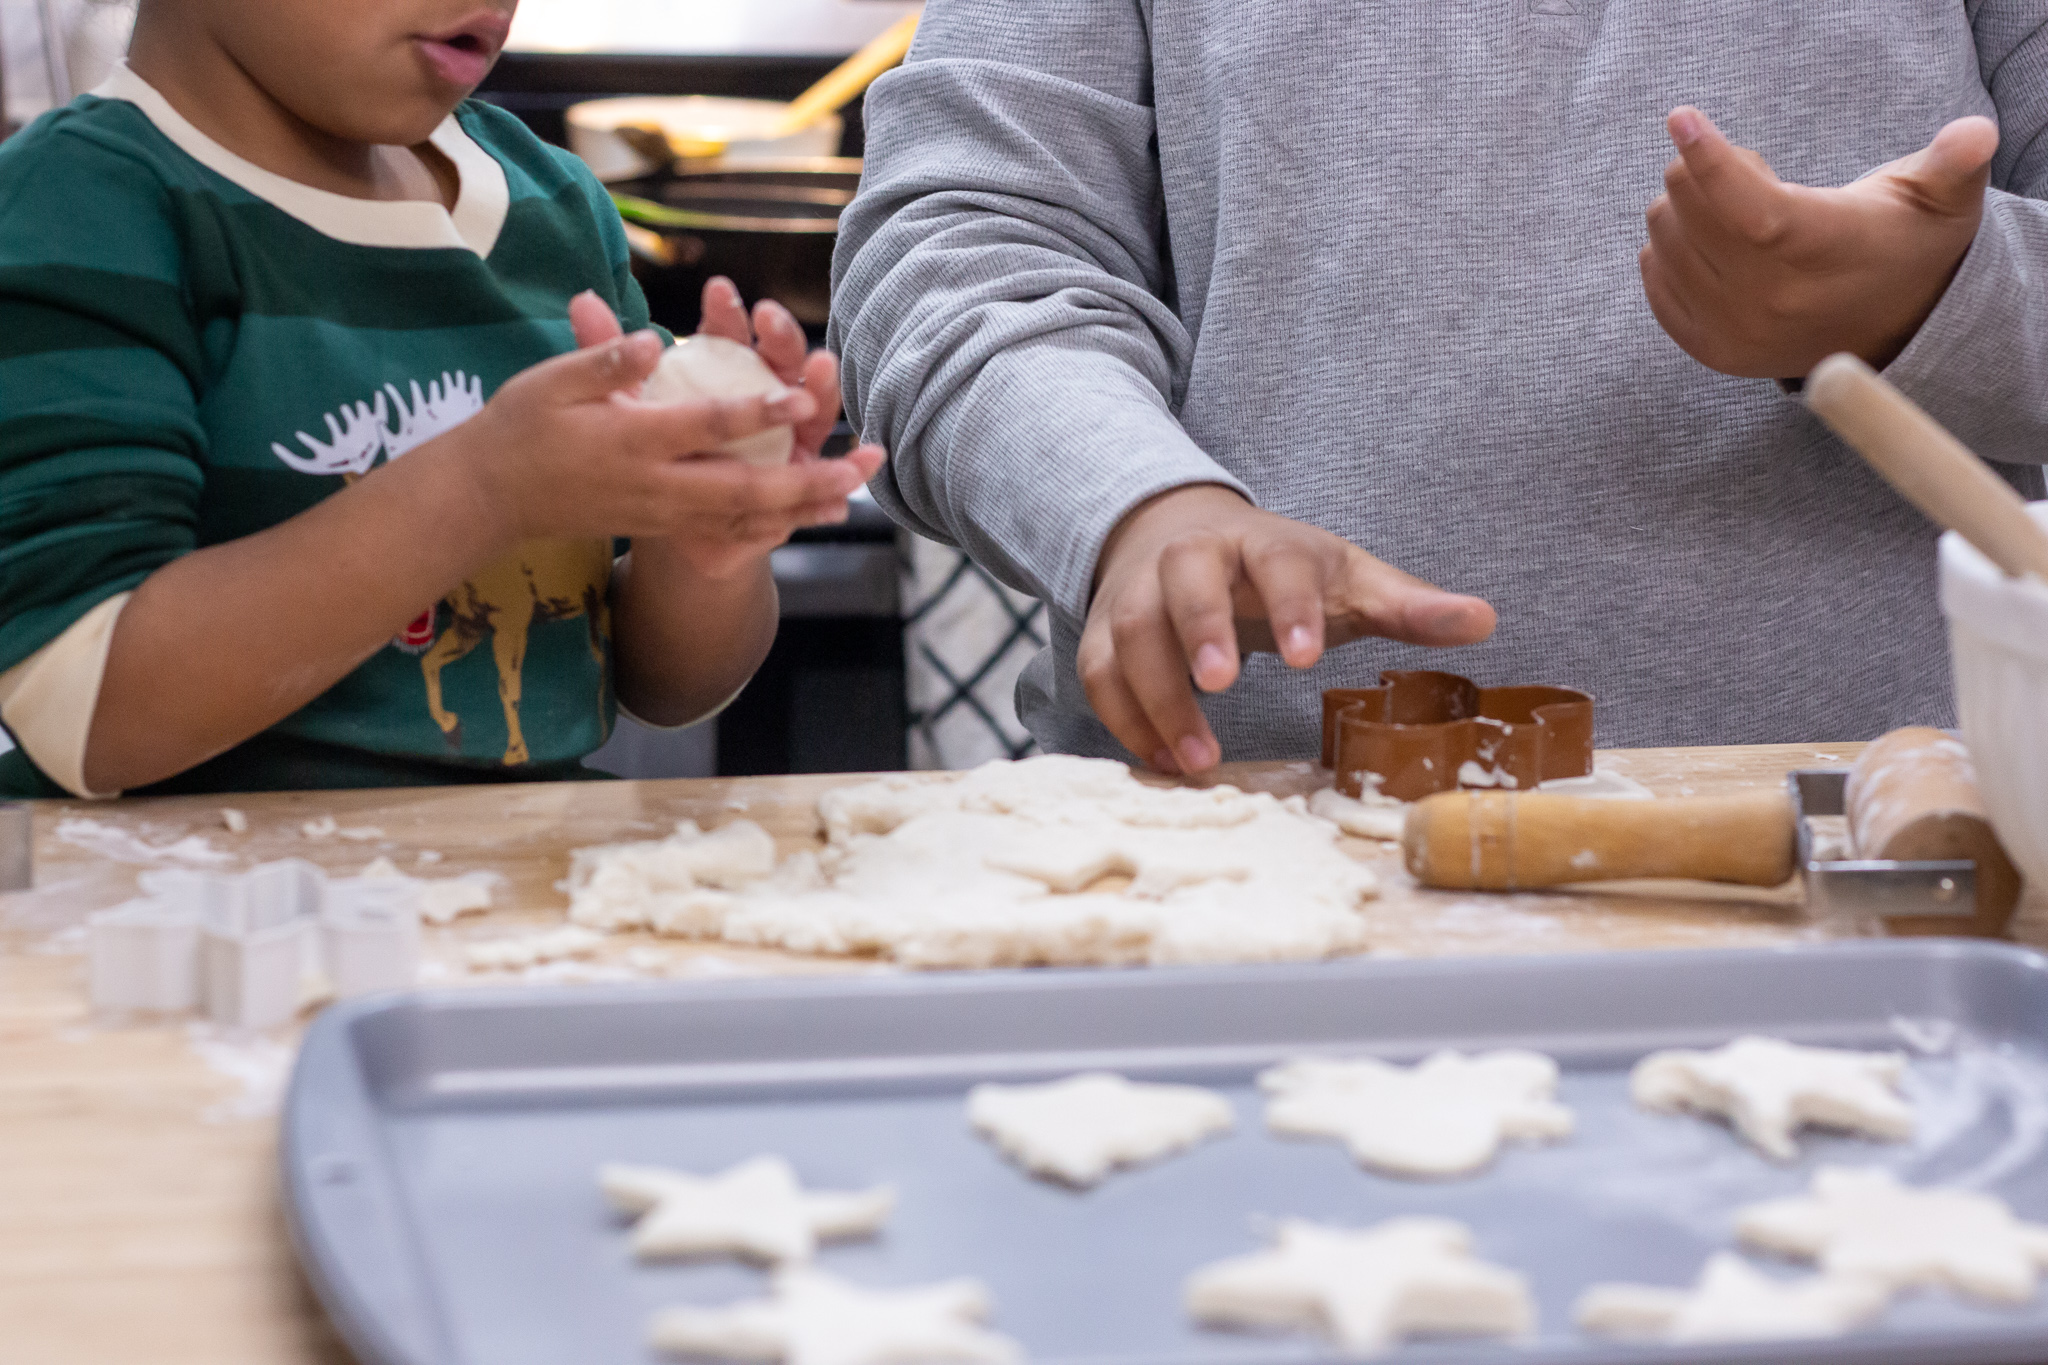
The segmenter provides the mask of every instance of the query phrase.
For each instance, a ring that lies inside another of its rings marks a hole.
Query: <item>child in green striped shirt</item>
[[[706,329],[753,345],[788,387],[766,398],[653,406],[631,396],[660,355],[613,208],[587,169],[470,95],[505,40],[515,0],[143,0],[128,63],[103,86],[0,145],[0,718],[20,747],[0,759],[0,792],[49,795],[375,785],[576,775],[623,705],[658,725],[710,714],[746,681],[772,641],[777,611],[767,554],[797,527],[843,518],[846,497],[880,467],[880,450],[816,459],[838,411],[837,371],[775,304],[747,312],[728,283],[706,290]],[[799,452],[788,467],[764,470],[701,455],[736,435],[793,424]]]

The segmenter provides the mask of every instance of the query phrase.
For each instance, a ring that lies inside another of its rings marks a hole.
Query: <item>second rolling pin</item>
[[[1790,799],[1781,791],[1767,790],[1726,796],[1624,801],[1546,793],[1444,792],[1417,803],[1406,816],[1403,838],[1404,865],[1423,885],[1442,888],[1511,891],[1606,880],[1672,877],[1773,887],[1789,879],[1794,870],[1795,832]]]

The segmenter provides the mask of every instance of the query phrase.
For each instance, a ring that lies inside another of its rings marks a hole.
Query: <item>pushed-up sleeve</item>
[[[1139,0],[937,0],[928,6],[909,61],[872,87],[867,101],[867,154],[862,191],[842,218],[834,269],[832,344],[841,355],[849,414],[891,457],[875,493],[896,517],[921,533],[959,546],[1000,577],[1076,619],[1085,614],[1099,546],[1127,510],[1158,491],[1193,483],[1239,484],[1188,438],[1173,415],[1190,365],[1191,339],[1171,303],[1145,23]]]
[[[32,128],[0,162],[0,674],[17,667],[91,611],[194,547],[205,444],[196,401],[204,361],[183,278],[181,237],[169,191],[142,161],[83,130],[75,133]]]
[[[1982,221],[1973,243],[1938,306],[1904,351],[1885,374],[1980,455],[2000,462],[2038,465],[2048,460],[2048,201],[2048,40],[2040,0],[1978,0],[1970,6],[1981,75],[1996,107],[2001,136]]]

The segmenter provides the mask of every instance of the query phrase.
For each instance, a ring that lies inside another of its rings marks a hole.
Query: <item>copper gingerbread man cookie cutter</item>
[[[1530,790],[1545,781],[1591,775],[1594,698],[1583,692],[1558,686],[1530,685],[1481,688],[1465,677],[1440,671],[1383,671],[1379,687],[1326,690],[1323,694],[1322,765],[1335,773],[1338,792],[1357,798],[1369,787],[1390,798],[1408,802],[1465,785]]]

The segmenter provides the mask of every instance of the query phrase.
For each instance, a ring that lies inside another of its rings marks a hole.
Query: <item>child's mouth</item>
[[[439,34],[418,36],[414,40],[436,75],[449,84],[469,88],[476,86],[484,78],[507,35],[510,23],[501,15],[492,13],[474,17],[457,28]]]

